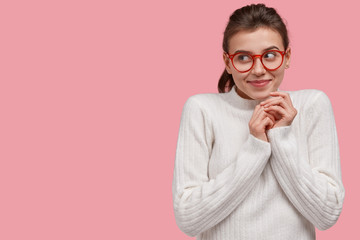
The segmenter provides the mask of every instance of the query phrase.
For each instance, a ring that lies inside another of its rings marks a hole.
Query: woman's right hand
[[[264,141],[268,142],[268,139],[266,134],[266,130],[271,129],[275,123],[275,119],[274,118],[271,114],[267,113],[264,111],[264,107],[259,104],[259,105],[256,106],[251,119],[250,118],[249,126],[250,134],[251,134],[255,137]]]

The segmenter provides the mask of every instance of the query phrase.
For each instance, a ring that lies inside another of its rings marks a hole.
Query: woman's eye
[[[239,54],[237,58],[238,60],[244,62],[251,61],[251,57],[249,55],[243,54]]]
[[[264,58],[267,59],[271,59],[276,57],[276,52],[266,52],[268,53],[264,54]]]

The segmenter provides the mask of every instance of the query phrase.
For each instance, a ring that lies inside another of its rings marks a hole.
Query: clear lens
[[[265,67],[270,70],[278,68],[281,65],[282,61],[282,56],[279,52],[275,51],[267,51],[269,52],[265,52],[262,56],[262,61]]]
[[[238,54],[234,56],[233,60],[234,66],[238,71],[245,71],[249,70],[252,66],[253,65],[253,61],[252,56],[249,55],[244,53],[238,53]]]

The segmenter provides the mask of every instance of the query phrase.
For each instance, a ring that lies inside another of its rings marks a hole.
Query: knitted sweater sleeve
[[[298,134],[306,134],[306,142],[301,142],[296,138],[291,126],[275,128],[268,131],[268,137],[271,145],[272,153],[272,157],[270,163],[274,173],[285,194],[300,213],[320,230],[326,230],[335,224],[341,212],[342,208],[345,191],[341,179],[341,174],[339,152],[336,128],[332,109],[330,101],[326,95],[322,92],[318,91],[314,99],[300,117],[300,121],[307,121],[302,124],[307,129]],[[306,144],[308,149],[307,153],[298,151],[300,144]]]
[[[225,218],[237,207],[250,191],[261,174],[271,154],[270,143],[258,139],[250,135],[244,144],[239,147],[239,153],[236,159],[226,168],[213,179],[208,178],[208,166],[212,151],[212,146],[214,139],[210,121],[203,109],[197,100],[192,97],[185,103],[182,115],[179,132],[174,170],[173,187],[173,204],[175,217],[177,224],[182,231],[190,236],[195,236],[214,226]]]

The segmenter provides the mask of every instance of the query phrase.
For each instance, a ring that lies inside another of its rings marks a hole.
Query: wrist
[[[267,135],[265,133],[259,134],[255,134],[251,133],[252,136],[260,140],[267,142],[269,142]]]

